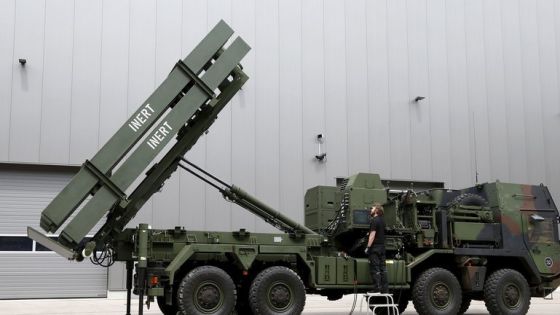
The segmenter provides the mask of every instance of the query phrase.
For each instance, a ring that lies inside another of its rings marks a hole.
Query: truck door
[[[524,240],[529,251],[540,273],[545,274],[558,274],[560,271],[560,248],[558,220],[556,212],[551,210],[533,210],[529,211],[522,211]]]

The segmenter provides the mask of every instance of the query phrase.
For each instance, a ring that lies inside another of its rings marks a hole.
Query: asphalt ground
[[[125,314],[126,306],[125,294],[121,292],[110,292],[108,298],[74,299],[47,299],[25,300],[0,300],[0,314],[5,315],[37,315],[41,314],[56,315],[76,315],[80,314],[93,315],[102,315]],[[307,296],[306,305],[303,315],[317,315],[321,314],[338,315],[348,315],[351,309],[354,299],[354,295],[348,295],[337,301],[327,301],[325,297],[315,296]],[[528,314],[535,315],[556,315],[560,314],[560,298],[552,300],[548,300],[533,298],[531,301],[531,306]],[[474,301],[466,314],[475,315],[484,315],[488,314],[483,302]],[[161,314],[157,305],[153,305],[149,311],[144,308],[144,314]],[[408,315],[416,314],[411,302],[403,314]],[[362,313],[359,312],[359,308],[361,295],[358,296],[356,309],[353,314],[365,314],[365,305]],[[133,298],[132,314],[138,314],[138,301]]]

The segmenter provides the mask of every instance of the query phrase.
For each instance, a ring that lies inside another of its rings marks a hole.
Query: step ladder
[[[392,294],[388,293],[365,293],[362,298],[360,305],[360,313],[362,313],[362,309],[364,300],[366,301],[366,314],[375,314],[376,309],[386,308],[388,312],[386,313],[389,315],[399,315],[398,306],[394,302]],[[376,300],[375,303],[372,303],[371,299],[379,300],[383,300],[383,303],[379,304]]]

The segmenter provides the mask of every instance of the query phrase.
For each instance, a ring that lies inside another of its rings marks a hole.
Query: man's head
[[[383,206],[381,204],[377,203],[376,203],[371,207],[370,211],[370,215],[373,216],[383,216],[384,212]]]

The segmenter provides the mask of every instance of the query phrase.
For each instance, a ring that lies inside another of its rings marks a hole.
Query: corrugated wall
[[[560,2],[552,0],[349,0],[345,1],[315,0],[195,0],[119,0],[103,1],[81,0],[3,0],[0,4],[0,161],[37,163],[78,164],[92,156],[159,83],[178,59],[185,55],[220,18],[226,20],[254,48],[242,63],[251,80],[187,157],[221,177],[235,183],[301,222],[304,189],[359,171],[379,172],[384,177],[443,181],[456,188],[474,184],[477,171],[479,182],[494,180],[549,184],[560,202],[560,75]],[[156,228],[182,224],[190,228],[268,230],[267,225],[234,206],[223,202],[217,193],[187,174],[176,174],[145,208],[135,221],[151,222]],[[317,163],[313,158],[318,152],[316,134],[324,133],[327,163]],[[25,67],[19,66],[18,58],[27,58]],[[417,96],[427,97],[418,103],[411,102]]]

